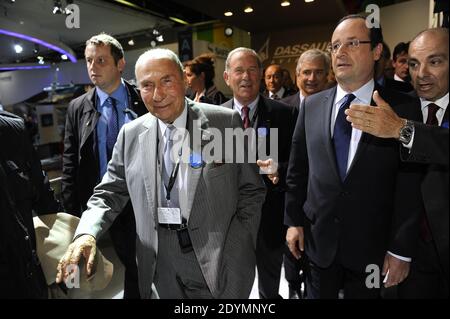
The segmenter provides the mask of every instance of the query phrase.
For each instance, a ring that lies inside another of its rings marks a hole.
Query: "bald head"
[[[440,28],[435,28],[423,31],[416,36],[410,44],[409,49],[409,69],[413,85],[417,93],[420,97],[430,101],[435,101],[447,94],[449,86],[449,36],[448,29]]]

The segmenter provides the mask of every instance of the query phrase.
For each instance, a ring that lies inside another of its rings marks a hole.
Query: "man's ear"
[[[223,76],[225,83],[229,86],[228,78],[228,74],[227,71],[224,71]]]
[[[122,58],[118,61],[117,66],[118,70],[122,73],[125,67],[126,63],[125,59],[123,58]]]
[[[381,57],[381,56],[383,49],[383,45],[382,43],[378,43],[374,49],[373,48],[373,53],[374,61],[378,61]]]

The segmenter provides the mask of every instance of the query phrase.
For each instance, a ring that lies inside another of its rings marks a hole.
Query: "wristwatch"
[[[412,137],[414,132],[414,125],[412,121],[408,120],[406,120],[406,121],[402,128],[400,129],[399,134],[399,141],[402,143],[406,145],[410,143]]]

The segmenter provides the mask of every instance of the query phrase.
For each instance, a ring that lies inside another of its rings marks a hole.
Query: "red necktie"
[[[249,107],[247,106],[243,106],[242,109],[242,118],[244,126],[244,129],[246,129],[250,127],[249,111]]]

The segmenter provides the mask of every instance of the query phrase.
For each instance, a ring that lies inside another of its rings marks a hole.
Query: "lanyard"
[[[182,155],[182,147],[181,147],[178,153],[178,159],[175,165],[172,170],[167,186],[163,183],[164,186],[166,191],[166,198],[167,202],[170,202],[170,195],[174,185],[177,178],[178,173],[180,164],[180,159]],[[186,132],[188,129],[189,117],[189,113],[187,110],[186,121]],[[183,142],[185,140],[186,134],[185,134],[183,138]],[[158,143],[159,145],[159,140]],[[167,140],[166,143],[168,142]]]

